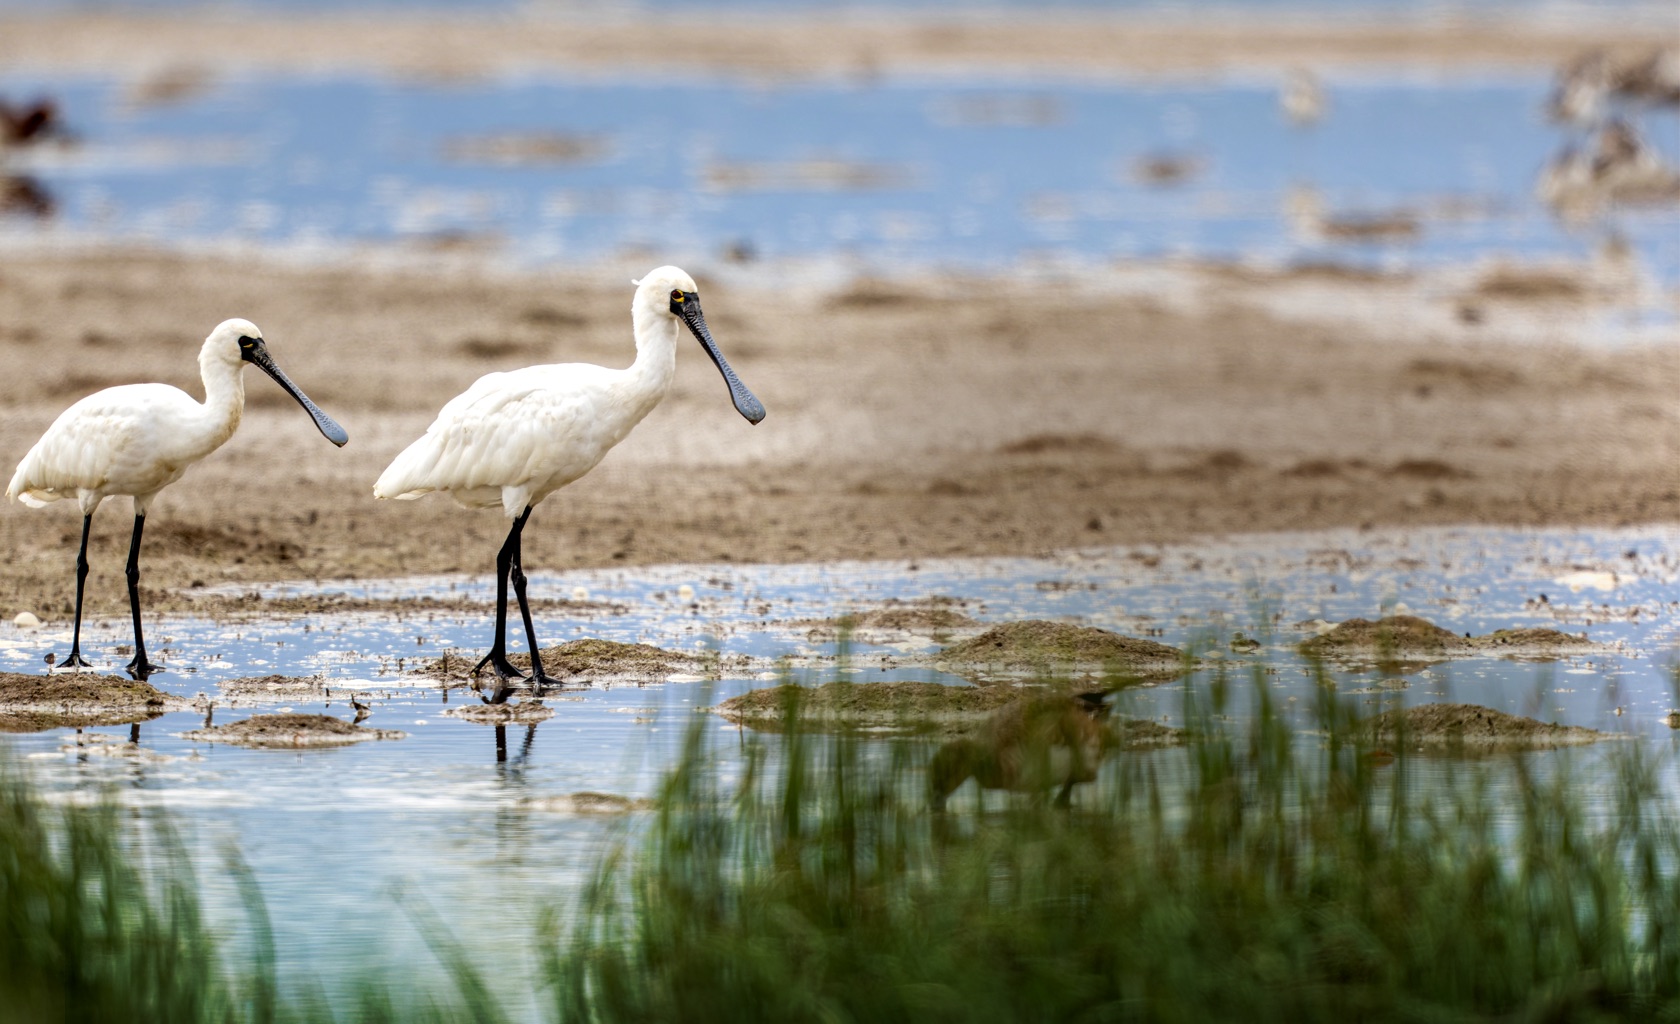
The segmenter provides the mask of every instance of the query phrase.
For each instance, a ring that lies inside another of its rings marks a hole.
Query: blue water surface
[[[1662,720],[1680,702],[1674,666],[1680,647],[1680,544],[1671,528],[1535,532],[1461,528],[1398,532],[1354,530],[1073,552],[1055,557],[840,563],[778,566],[688,565],[532,574],[532,594],[574,600],[578,611],[539,610],[539,631],[548,644],[586,635],[722,655],[722,679],[600,685],[550,697],[555,717],[533,728],[492,729],[441,714],[475,697],[412,672],[442,651],[475,660],[492,632],[488,610],[303,615],[225,622],[176,615],[150,624],[152,649],[171,669],[151,681],[179,696],[216,698],[216,723],[280,709],[348,716],[351,694],[371,707],[367,726],[405,731],[407,738],[333,750],[251,751],[181,738],[204,722],[204,710],[175,712],[139,726],[136,745],[127,726],[0,737],[46,791],[69,801],[108,795],[134,808],[168,807],[187,831],[215,917],[235,933],[244,908],[224,858],[235,847],[251,866],[272,912],[282,966],[291,978],[352,979],[368,967],[430,957],[404,903],[435,908],[478,963],[499,977],[528,977],[523,946],[542,907],[566,904],[614,835],[633,835],[641,816],[602,819],[566,812],[563,798],[583,790],[649,797],[701,707],[780,678],[809,683],[905,679],[967,684],[941,667],[937,650],[955,636],[859,632],[843,660],[825,619],[887,603],[944,595],[982,623],[1039,617],[1095,625],[1200,650],[1211,659],[1191,680],[1122,693],[1123,712],[1181,723],[1186,685],[1204,700],[1221,661],[1238,680],[1229,710],[1239,719],[1251,709],[1255,679],[1304,731],[1313,728],[1314,674],[1292,649],[1320,621],[1410,611],[1461,633],[1541,625],[1584,634],[1600,646],[1550,662],[1471,657],[1393,672],[1335,668],[1333,697],[1366,714],[1394,704],[1459,701],[1630,736],[1673,758],[1680,736]],[[494,582],[481,576],[273,585],[265,593],[492,599]],[[218,683],[273,673],[321,677],[329,693],[230,705]],[[0,626],[0,669],[38,672],[43,652],[67,647],[66,623],[31,632]],[[1583,787],[1610,783],[1599,749],[1532,755],[1539,770],[1569,770]],[[100,670],[116,671],[129,627],[121,620],[89,624],[83,642]],[[734,727],[705,714],[724,781],[739,773],[742,740]],[[1267,642],[1255,655],[1231,653],[1225,641],[1238,628]]]
[[[1612,212],[1573,225],[1556,219],[1533,195],[1543,165],[1574,138],[1542,117],[1546,79],[1330,80],[1328,116],[1314,127],[1294,127],[1282,116],[1273,80],[1149,83],[928,81],[905,78],[852,82],[588,81],[514,77],[437,84],[354,77],[221,79],[176,104],[137,105],[129,83],[0,76],[0,95],[56,94],[81,142],[12,159],[57,201],[53,219],[0,219],[0,237],[57,232],[168,243],[243,242],[280,246],[476,242],[522,265],[575,262],[648,248],[681,260],[844,257],[867,265],[1006,269],[1025,259],[1098,260],[1174,256],[1410,268],[1493,259],[1582,259],[1619,236],[1658,281],[1680,282],[1680,211],[1670,207]],[[1332,241],[1313,228],[1314,209],[1327,218],[1403,216],[1416,222],[1416,236]],[[1649,142],[1670,161],[1680,160],[1680,117],[1652,111],[1639,122]],[[1162,158],[1189,170],[1178,184],[1140,181],[1140,165]]]

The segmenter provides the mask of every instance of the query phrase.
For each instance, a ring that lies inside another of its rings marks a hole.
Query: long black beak
[[[723,376],[729,388],[734,406],[742,416],[755,425],[766,417],[765,407],[740,380],[722,355],[710,333],[697,296],[690,294],[685,295],[681,310],[682,319],[704,348]]]
[[[264,344],[260,339],[243,352],[243,357],[258,366],[272,378],[285,390],[309,413],[318,429],[329,441],[341,447],[349,441],[348,434],[341,426],[325,413],[296,385],[277,366],[267,352]]]

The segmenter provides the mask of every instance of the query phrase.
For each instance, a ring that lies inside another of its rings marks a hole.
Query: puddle
[[[233,241],[308,251],[354,243],[411,242],[428,248],[469,246],[527,265],[583,261],[649,246],[685,259],[853,259],[875,264],[1009,269],[1025,260],[1197,257],[1398,269],[1471,264],[1496,256],[1529,261],[1585,261],[1616,236],[1654,282],[1680,280],[1680,213],[1669,206],[1623,210],[1575,228],[1557,221],[1534,194],[1542,168],[1571,140],[1542,116],[1549,78],[1373,80],[1350,75],[1327,81],[1331,114],[1310,129],[1291,126],[1271,78],[1210,83],[959,83],[892,78],[866,84],[570,81],[512,77],[443,84],[352,78],[239,78],[202,81],[163,104],[137,103],[132,82],[0,75],[0,95],[54,95],[81,144],[20,151],[8,163],[48,198],[54,216],[0,218],[0,234],[23,238],[58,235],[187,244]],[[1680,159],[1680,117],[1654,110],[1642,118],[1643,136],[1670,165]]]
[[[395,957],[427,955],[389,896],[395,880],[442,909],[468,949],[514,948],[545,898],[559,898],[586,877],[600,839],[622,818],[596,810],[651,797],[661,767],[673,761],[684,729],[699,708],[774,682],[777,658],[801,681],[964,682],[934,666],[937,649],[994,622],[1034,618],[1075,622],[1178,647],[1211,638],[1206,658],[1245,667],[1269,657],[1266,686],[1303,724],[1315,687],[1294,646],[1324,623],[1388,613],[1418,615],[1458,635],[1543,626],[1586,635],[1597,646],[1548,663],[1481,656],[1435,662],[1395,673],[1332,669],[1339,692],[1363,710],[1451,701],[1673,744],[1677,735],[1662,719],[1676,704],[1671,666],[1680,640],[1680,546],[1672,529],[1528,532],[1462,528],[1397,533],[1348,531],[1239,538],[1180,546],[1092,550],[1047,558],[971,559],[766,566],[694,565],[532,574],[533,595],[583,595],[623,610],[573,620],[540,616],[540,635],[551,646],[586,636],[702,654],[718,651],[723,678],[710,686],[689,670],[664,683],[617,683],[547,696],[552,718],[495,726],[447,714],[477,702],[468,690],[444,691],[417,670],[446,650],[475,659],[492,632],[488,614],[449,610],[449,598],[492,599],[492,579],[445,577],[266,587],[268,596],[438,597],[440,607],[405,615],[370,612],[266,618],[229,624],[169,617],[150,624],[154,653],[172,668],[151,682],[176,698],[220,694],[220,683],[243,679],[241,703],[217,705],[212,724],[222,727],[260,713],[326,714],[348,721],[365,709],[362,727],[407,733],[403,740],[315,750],[251,750],[182,738],[206,724],[203,711],[172,711],[138,726],[6,736],[0,744],[26,758],[45,791],[85,801],[107,787],[125,804],[169,807],[188,825],[217,914],[237,915],[240,898],[216,866],[226,843],[237,840],[270,901],[282,963],[328,976],[376,949]],[[856,636],[842,673],[825,621],[853,611],[909,605],[958,608],[977,623],[935,634],[951,618],[890,616]],[[37,672],[44,650],[64,648],[69,631],[57,622],[31,630],[0,624],[0,671]],[[1181,689],[1167,684],[1127,691],[1121,705],[1126,716],[1179,724]],[[114,669],[128,627],[120,620],[83,627],[96,671]],[[725,776],[738,770],[736,727],[710,714]],[[320,689],[276,686],[269,675],[319,676]],[[1264,646],[1230,642],[1238,630]],[[1247,708],[1246,682],[1231,711]]]

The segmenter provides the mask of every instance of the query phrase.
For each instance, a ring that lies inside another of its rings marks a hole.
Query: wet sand
[[[884,74],[983,73],[991,77],[1044,74],[1104,77],[1385,65],[1483,73],[1493,69],[1548,69],[1590,46],[1641,53],[1672,30],[1671,20],[1623,11],[1596,17],[1526,15],[1521,19],[1413,18],[1373,21],[1223,10],[1215,17],[1099,13],[946,15],[855,14],[850,16],[662,13],[654,30],[645,15],[463,19],[411,14],[317,16],[241,14],[211,18],[194,15],[99,13],[0,18],[0,67],[96,73],[180,76],[183,70],[247,74],[277,69],[292,73],[384,73],[431,78],[459,78],[508,72],[706,74],[763,77],[845,76],[865,79]]]
[[[1471,325],[1424,314],[1349,319],[1347,309],[1386,310],[1383,281],[1314,279],[1320,302],[1281,312],[1268,302],[1289,280],[1248,282],[1211,268],[1196,301],[994,279],[753,290],[695,267],[718,342],[770,411],[756,428],[732,411],[723,385],[697,345],[683,344],[674,392],[597,470],[539,507],[523,543],[529,570],[692,561],[783,561],[1047,552],[1082,545],[1146,545],[1211,533],[1418,524],[1609,525],[1680,521],[1680,349],[1670,340],[1614,349],[1545,343],[1491,315]],[[36,254],[0,257],[0,373],[6,401],[0,448],[6,474],[60,410],[101,386],[156,379],[199,393],[195,358],[203,337],[223,317],[245,315],[264,327],[277,362],[351,432],[350,446],[337,451],[262,374],[246,374],[249,405],[239,434],[159,498],[148,520],[142,583],[153,611],[192,606],[167,590],[233,582],[489,571],[507,523],[434,495],[417,502],[374,502],[370,484],[393,455],[421,432],[441,405],[483,373],[549,361],[630,362],[628,269],[521,275],[430,268],[309,267],[145,254]],[[45,510],[0,505],[0,611],[62,622],[72,609],[78,515],[63,501]],[[90,615],[127,616],[123,565],[132,513],[120,498],[96,516],[88,588]]]

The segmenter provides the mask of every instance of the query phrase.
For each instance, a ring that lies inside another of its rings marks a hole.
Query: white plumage
[[[445,491],[464,506],[478,508],[501,506],[510,519],[593,468],[664,397],[674,370],[674,344],[663,355],[655,354],[642,365],[617,371],[589,364],[546,365],[486,375],[444,406],[424,436],[401,453],[379,478],[374,491],[378,498],[413,499],[432,491]]]
[[[75,637],[67,665],[86,666],[78,650],[89,519],[107,496],[131,496],[135,517],[128,571],[137,650],[129,671],[142,677],[157,669],[145,659],[138,607],[138,551],[144,517],[156,493],[182,477],[187,469],[227,441],[240,424],[244,405],[243,368],[247,361],[259,365],[307,409],[324,435],[340,446],[348,441],[343,429],[323,413],[271,362],[259,328],[245,319],[230,319],[217,326],[202,346],[198,360],[207,398],[201,403],[176,387],[157,383],[116,386],[83,398],[61,414],[19,463],[7,491],[8,498],[39,508],[57,500],[75,499],[85,520],[78,568]]]
[[[498,612],[495,645],[478,668],[491,663],[501,680],[520,676],[505,657],[506,585],[513,582],[533,654],[533,688],[539,695],[546,678],[542,670],[524,593],[524,579],[519,560],[519,536],[531,508],[558,489],[586,474],[659,403],[671,386],[675,368],[675,345],[685,323],[725,377],[736,409],[753,424],[764,418],[764,408],[738,379],[711,339],[692,278],[676,267],[658,267],[640,281],[631,306],[637,357],[628,369],[616,370],[589,364],[546,365],[486,375],[445,405],[424,435],[397,456],[374,485],[376,498],[412,499],[433,491],[445,492],[466,507],[499,507],[514,524],[498,558]],[[505,701],[509,690],[502,685],[493,699]]]

